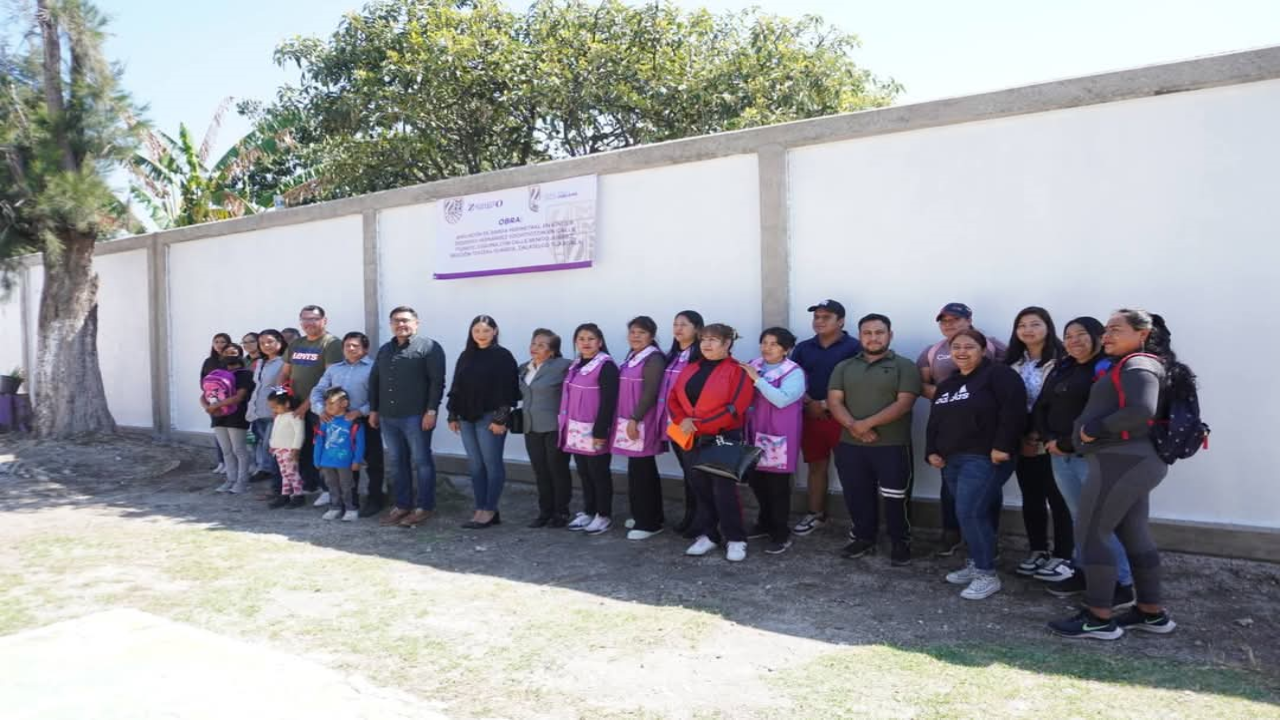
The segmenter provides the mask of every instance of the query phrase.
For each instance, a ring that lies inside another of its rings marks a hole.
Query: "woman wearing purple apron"
[[[610,451],[619,386],[619,369],[609,355],[602,332],[595,323],[585,323],[574,330],[574,343],[579,355],[566,374],[562,392],[559,420],[560,448],[573,456],[583,487],[584,507],[567,526],[569,530],[598,534],[606,532],[611,524],[613,489],[610,467],[611,457]]]
[[[629,322],[628,329],[629,354],[621,367],[618,406],[612,445],[613,453],[628,457],[628,477],[629,497],[633,520],[627,535],[628,540],[644,540],[662,531],[664,522],[662,490],[656,456],[662,452],[666,426],[665,409],[659,407],[658,398],[663,382],[666,365],[664,356],[655,340],[657,325],[649,316],[639,316]]]
[[[772,327],[763,331],[760,337],[761,357],[741,365],[754,385],[756,392],[748,415],[746,430],[748,442],[764,449],[760,461],[748,476],[748,483],[756,496],[760,511],[757,522],[748,532],[748,538],[768,537],[769,543],[765,551],[769,554],[781,554],[790,547],[789,505],[791,492],[791,477],[798,464],[803,414],[802,400],[806,387],[804,370],[786,357],[796,343],[796,337],[786,328]]]
[[[701,359],[699,333],[705,325],[703,318],[697,311],[685,310],[677,314],[673,321],[673,342],[665,358],[666,366],[659,398],[659,416],[664,424],[671,419],[666,408],[667,398],[677,379],[686,366]],[[674,526],[674,530],[687,538],[696,513],[696,496],[694,492],[686,453],[678,447],[671,446],[684,474],[685,511],[682,519]]]

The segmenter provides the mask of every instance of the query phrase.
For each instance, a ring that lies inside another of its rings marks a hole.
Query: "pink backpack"
[[[234,374],[230,370],[218,369],[212,371],[203,378],[202,383],[203,394],[207,402],[211,404],[223,401],[233,396],[236,391],[236,382]],[[227,416],[235,413],[238,409],[238,404],[231,404],[222,407],[215,411],[215,416]]]

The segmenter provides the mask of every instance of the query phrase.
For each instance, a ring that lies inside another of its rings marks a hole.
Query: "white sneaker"
[[[224,474],[226,471],[226,467],[225,463],[220,462],[212,471],[213,474]]]
[[[214,492],[222,493],[226,493],[230,491],[233,485],[233,481],[229,478],[216,488]]]
[[[228,492],[232,494],[244,494],[248,489],[248,480],[241,480],[232,485]]]
[[[329,505],[331,500],[330,493],[326,491],[320,494],[320,495],[314,503],[313,506],[317,507],[321,507]]]
[[[732,541],[727,543],[726,559],[731,562],[740,562],[745,560],[747,543],[743,542]]]
[[[703,556],[712,550],[716,547],[716,543],[712,541],[705,535],[700,535],[693,544],[686,549],[685,554],[689,556]]]
[[[334,520],[340,517],[342,513],[340,510],[335,509],[331,509],[322,514],[322,520]]]
[[[635,526],[635,518],[628,518],[624,523],[625,528],[629,530],[633,529]]]
[[[353,522],[357,520],[359,516],[358,510],[354,509],[347,509],[342,516],[341,520],[345,522]]]
[[[979,600],[984,599],[1002,589],[1000,578],[993,572],[978,574],[960,594],[962,598],[970,600]]]
[[[652,531],[639,530],[633,529],[628,532],[626,536],[627,540],[645,540],[663,532],[662,528]]]
[[[948,583],[962,585],[967,585],[973,581],[979,574],[972,560],[968,560],[964,568],[948,573],[945,578]]]
[[[583,531],[590,525],[594,518],[583,513],[579,512],[575,516],[568,524],[566,528],[571,531]]]
[[[597,535],[606,532],[611,526],[611,518],[597,515],[588,525],[585,529],[585,533],[589,535]]]

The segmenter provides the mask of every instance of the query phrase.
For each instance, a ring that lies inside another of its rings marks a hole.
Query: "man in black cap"
[[[798,535],[807,535],[827,522],[826,506],[829,464],[832,453],[840,441],[843,428],[832,416],[827,407],[827,387],[835,365],[861,352],[861,344],[844,330],[846,312],[842,303],[828,299],[807,308],[813,314],[812,327],[816,336],[799,343],[792,352],[791,358],[806,372],[806,393],[803,399],[804,413],[801,447],[803,457],[808,466],[808,512],[792,530]]]
[[[937,385],[956,372],[957,368],[951,359],[950,342],[957,332],[972,327],[973,312],[969,306],[960,302],[950,302],[942,307],[935,318],[943,339],[923,351],[916,360],[923,382],[923,396],[932,401],[936,394]],[[951,556],[962,546],[954,499],[944,482],[941,487],[941,501],[943,528],[940,556]],[[1007,347],[989,334],[985,353],[988,360],[997,362],[1003,360]]]

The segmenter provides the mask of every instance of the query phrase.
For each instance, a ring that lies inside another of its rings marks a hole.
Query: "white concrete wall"
[[[1276,169],[1280,164],[1280,82],[1272,81],[828,144],[795,150],[789,156],[793,327],[806,326],[805,306],[828,295],[844,301],[853,321],[862,312],[883,312],[895,319],[895,348],[913,357],[937,336],[933,319],[942,304],[957,299],[973,306],[978,326],[1005,340],[1017,309],[1034,303],[1048,307],[1059,324],[1086,313],[1104,320],[1113,308],[1137,304],[1166,315],[1176,348],[1201,376],[1203,413],[1214,429],[1212,450],[1175,466],[1153,498],[1153,516],[1280,527],[1280,490],[1269,448],[1280,417],[1243,364],[1280,355],[1280,336],[1273,332],[1280,293],[1272,276],[1280,257]],[[919,495],[936,495],[938,475],[920,462],[917,474]],[[917,425],[927,410],[923,401],[917,405]],[[1016,498],[1015,483],[1009,483],[1008,500]]]
[[[142,249],[97,257],[93,263],[100,277],[98,345],[101,371],[108,405],[118,425],[151,428],[153,424],[151,376],[155,366],[151,353],[147,250]]]
[[[600,176],[596,257],[592,268],[452,280],[432,280],[434,222],[431,204],[394,209],[380,213],[380,317],[385,319],[391,308],[402,304],[414,306],[420,314],[423,332],[441,341],[449,357],[450,380],[455,358],[464,345],[470,321],[476,314],[491,314],[500,324],[501,340],[523,363],[532,329],[548,326],[563,337],[566,357],[572,354],[571,332],[581,322],[595,322],[604,330],[612,355],[622,358],[626,351],[626,323],[635,315],[651,315],[659,326],[659,341],[669,345],[671,321],[676,313],[685,308],[700,311],[708,322],[729,322],[744,336],[739,348],[744,357],[755,357],[760,326],[760,249],[757,162],[754,154],[643,171]],[[436,452],[463,454],[461,442],[446,430],[435,435]],[[507,443],[507,458],[526,459],[522,441]],[[667,457],[663,469],[675,473],[679,468]],[[381,331],[384,339],[389,338],[389,326]]]
[[[172,417],[175,430],[208,431],[210,421],[198,404],[200,368],[216,332],[228,332],[237,343],[245,332],[269,328],[297,327],[300,307],[313,303],[326,309],[329,331],[339,336],[350,330],[363,330],[362,219],[360,215],[168,245]]]
[[[26,368],[27,363],[24,354],[23,322],[22,315],[22,288],[19,283],[6,295],[0,295],[0,347],[0,374],[8,374],[16,367]]]

